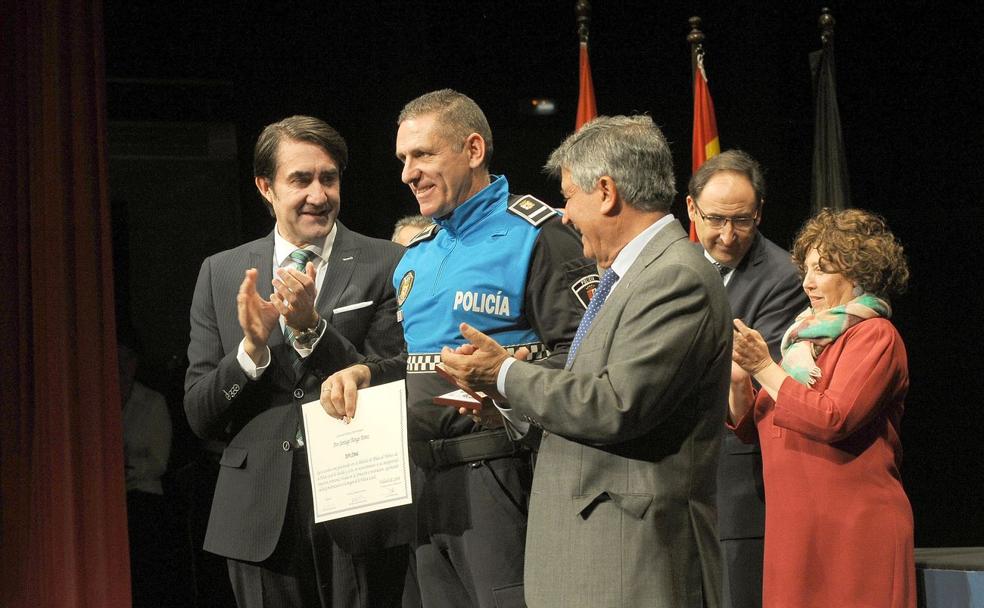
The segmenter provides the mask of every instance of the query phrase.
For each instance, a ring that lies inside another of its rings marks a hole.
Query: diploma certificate
[[[311,479],[315,521],[320,522],[412,503],[407,442],[407,418],[405,385],[402,380],[358,391],[357,410],[349,425],[328,415],[317,400],[302,405],[309,468]]]

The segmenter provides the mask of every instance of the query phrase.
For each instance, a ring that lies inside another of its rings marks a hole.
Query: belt
[[[513,442],[504,430],[483,431],[452,438],[409,442],[409,449],[411,456],[417,466],[428,469],[447,467],[465,463],[506,457],[529,451],[525,446]]]

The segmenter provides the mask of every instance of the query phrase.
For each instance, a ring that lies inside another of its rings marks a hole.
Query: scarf
[[[797,316],[796,320],[784,335],[781,344],[782,361],[781,366],[798,382],[807,386],[813,385],[822,374],[815,362],[825,347],[830,344],[851,327],[867,319],[879,317],[887,318],[891,317],[891,308],[887,302],[871,294],[865,293],[844,304],[814,314],[812,308],[808,308]]]

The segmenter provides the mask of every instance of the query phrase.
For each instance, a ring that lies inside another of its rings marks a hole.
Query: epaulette
[[[424,229],[413,237],[411,239],[406,245],[408,248],[413,246],[420,242],[433,239],[441,228],[438,224],[433,224]]]
[[[511,202],[508,206],[508,211],[522,218],[534,226],[539,226],[558,213],[558,211],[546,203],[530,195],[524,195]]]

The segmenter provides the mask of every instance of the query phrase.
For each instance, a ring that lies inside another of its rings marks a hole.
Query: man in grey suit
[[[391,510],[314,525],[300,404],[318,399],[320,382],[333,372],[358,362],[371,367],[375,381],[402,377],[404,365],[402,332],[396,318],[395,293],[390,279],[404,249],[388,241],[369,238],[346,229],[336,218],[340,207],[340,179],[348,158],[345,141],[331,126],[313,117],[294,116],[266,127],[257,141],[254,159],[255,184],[277,222],[268,236],[205,259],[194,292],[184,404],[190,426],[199,437],[226,441],[203,548],[226,558],[234,591],[239,607],[398,606],[407,549],[382,550],[401,543]]]
[[[764,204],[766,187],[762,169],[756,160],[741,150],[730,150],[708,159],[691,178],[688,187],[687,207],[705,256],[721,273],[734,316],[761,331],[775,360],[781,359],[779,349],[782,336],[798,314],[808,305],[798,272],[792,263],[790,253],[763,236],[758,230]],[[756,608],[762,605],[762,569],[765,508],[760,445],[742,443],[733,433],[725,433],[718,471],[718,526],[724,563],[723,604],[729,608]]]
[[[566,210],[564,220],[580,229],[585,256],[594,257],[604,274],[579,328],[564,369],[546,369],[525,363],[523,351],[512,357],[489,337],[466,325],[461,328],[470,344],[442,351],[442,364],[464,385],[505,397],[504,416],[524,418],[544,428],[530,504],[525,580],[527,605],[567,607],[660,606],[676,608],[718,606],[720,591],[720,559],[715,522],[715,477],[731,364],[731,314],[719,276],[688,242],[685,231],[668,211],[675,193],[671,153],[664,137],[648,116],[599,117],[581,128],[551,154],[546,169],[560,175]]]

